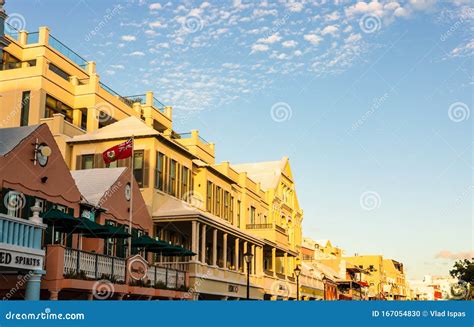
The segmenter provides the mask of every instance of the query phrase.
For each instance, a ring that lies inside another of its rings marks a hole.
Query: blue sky
[[[161,101],[174,107],[174,128],[180,132],[198,128],[205,139],[216,142],[217,159],[241,162],[274,160],[286,155],[290,157],[300,203],[305,212],[304,234],[316,239],[330,239],[350,254],[381,254],[404,262],[410,278],[418,278],[425,274],[446,274],[454,259],[472,255],[473,245],[472,205],[473,201],[472,158],[473,56],[473,9],[468,1],[373,1],[369,3],[346,1],[221,1],[217,2],[195,1],[173,2],[161,1],[11,0],[5,5],[12,24],[33,32],[40,26],[50,26],[51,33],[87,59],[96,61],[101,80],[123,95],[139,94],[151,89]]]

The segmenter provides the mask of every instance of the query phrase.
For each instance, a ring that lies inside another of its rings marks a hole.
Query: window
[[[99,111],[98,114],[98,120],[99,124],[98,127],[101,128],[105,127],[118,121],[103,111]]]
[[[62,114],[65,116],[65,120],[71,123],[73,122],[73,110],[72,108],[68,106],[48,95],[47,94],[46,101],[45,114],[45,118],[49,118],[53,117],[54,114]]]
[[[231,222],[233,225],[234,213],[234,197],[231,196],[230,199],[230,205],[229,222]]]
[[[164,191],[164,161],[165,157],[163,153],[157,152],[156,163],[155,182],[155,188],[160,189],[158,190]]]
[[[237,202],[237,218],[236,216],[237,222],[237,227],[240,228],[241,212],[241,202],[239,199]]]
[[[22,93],[21,111],[20,118],[20,126],[27,126],[28,124],[29,117],[30,97],[30,91],[26,91]]]
[[[218,185],[216,188],[216,205],[215,214],[218,216],[222,215],[221,214],[221,189]]]
[[[58,67],[55,65],[51,63],[49,65],[49,70],[53,72],[59,76],[67,81],[69,81],[69,79],[70,75],[63,70]]]
[[[22,212],[23,206],[26,200],[25,201],[25,197],[21,192],[13,191],[9,191],[4,194],[4,197],[3,201],[7,209],[7,215],[19,218],[22,218]]]
[[[186,201],[191,201],[190,197],[188,196],[189,188],[189,170],[188,168],[183,166],[182,169],[181,184],[181,192],[183,197],[187,197]]]
[[[0,58],[0,70],[6,70],[10,69],[19,68],[21,67],[21,62],[20,60],[9,53],[5,51],[2,52],[4,53],[0,53],[1,57]]]
[[[207,195],[206,208],[208,212],[212,212],[212,192],[213,186],[212,182],[208,181],[207,184]]]
[[[251,206],[250,209],[250,224],[255,224],[255,212],[256,214],[255,210],[256,211],[255,207]]]
[[[109,239],[105,239],[104,244],[104,254],[111,256],[114,256],[115,239],[111,238],[107,238]],[[106,220],[105,223],[105,225],[110,226],[115,226],[115,222],[111,220]]]
[[[90,155],[82,155],[81,158],[81,165],[80,169],[90,169],[94,168],[94,155],[92,154],[88,154]]]
[[[142,188],[144,184],[144,153],[143,149],[138,151],[134,151],[134,159],[133,164],[134,176],[140,188]]]
[[[230,212],[230,206],[229,199],[230,201],[230,196],[229,192],[225,191],[224,194],[224,218],[225,220],[229,220]]]
[[[80,108],[81,114],[81,123],[80,125],[81,129],[86,130],[87,130],[87,110],[86,108],[82,108],[81,110]]]
[[[168,188],[168,193],[174,196],[176,195],[176,164],[177,164],[175,160],[170,160],[170,164],[169,181],[168,185],[169,189]]]

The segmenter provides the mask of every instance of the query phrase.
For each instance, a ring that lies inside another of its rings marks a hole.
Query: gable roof
[[[131,116],[99,129],[93,132],[75,136],[67,141],[72,143],[75,142],[89,141],[106,139],[123,138],[127,138],[132,136],[148,136],[159,135],[160,133],[152,128],[148,126],[141,120],[135,116]]]
[[[260,162],[254,163],[232,164],[231,167],[239,173],[246,172],[249,178],[256,182],[260,182],[262,190],[267,190],[276,187],[278,184],[279,179],[285,167],[288,158],[283,158],[277,161]]]
[[[11,151],[20,143],[38,128],[41,125],[34,125],[30,126],[19,127],[9,128],[0,128],[0,156],[3,156],[7,154]]]
[[[71,175],[75,181],[78,188],[84,199],[90,204],[96,206],[100,206],[100,202],[106,193],[114,184],[127,168],[121,167],[119,168],[100,168],[71,171]]]

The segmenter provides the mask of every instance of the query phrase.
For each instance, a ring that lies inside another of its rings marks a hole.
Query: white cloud
[[[283,42],[282,41],[282,46],[286,48],[289,48],[294,47],[299,43],[293,40],[288,40]]]
[[[123,35],[121,38],[122,40],[127,42],[136,41],[136,37],[132,35]]]
[[[358,33],[356,34],[352,34],[344,40],[346,41],[344,42],[356,42],[360,40],[361,40],[362,36]]]
[[[301,56],[302,54],[303,53],[299,50],[296,50],[294,53],[295,56]]]
[[[149,5],[149,9],[152,10],[158,10],[162,8],[162,7],[160,3],[153,3]]]
[[[222,67],[229,69],[237,69],[241,66],[239,64],[229,63],[226,63],[222,64]]]
[[[125,67],[124,65],[119,64],[117,65],[110,65],[111,68],[123,70]]]
[[[409,12],[405,9],[401,7],[397,8],[394,12],[394,15],[397,17],[405,17],[409,16]]]
[[[264,44],[255,44],[251,46],[252,52],[252,53],[259,52],[264,52],[269,50],[269,46]]]
[[[152,28],[159,28],[163,27],[163,26],[160,21],[156,21],[149,23],[149,27]]]
[[[111,70],[107,70],[105,71],[107,75],[115,75],[115,71]]]
[[[299,2],[291,2],[287,4],[287,6],[290,12],[300,12],[302,11],[304,7],[303,3]]]
[[[276,33],[271,35],[266,38],[261,38],[256,41],[259,43],[272,44],[281,40],[281,36],[279,36],[279,33]]]
[[[321,35],[324,35],[322,36],[329,34],[334,36],[337,35],[337,34],[339,30],[337,25],[328,25],[321,31]]]
[[[306,34],[308,35],[304,35],[304,39],[314,45],[317,45],[324,39],[319,36],[314,34]]]
[[[141,51],[135,51],[130,53],[126,56],[135,56],[137,57],[142,56],[146,56],[144,55],[146,54]]]

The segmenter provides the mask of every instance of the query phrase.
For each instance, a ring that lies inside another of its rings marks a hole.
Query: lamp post
[[[247,288],[246,299],[249,300],[250,298],[250,263],[251,263],[253,258],[253,254],[249,252],[248,252],[244,254],[244,258],[247,265]]]
[[[297,302],[299,299],[299,278],[301,271],[300,267],[299,266],[298,264],[294,270],[295,276],[296,276],[297,288]]]

